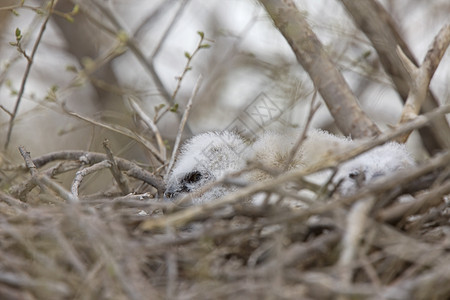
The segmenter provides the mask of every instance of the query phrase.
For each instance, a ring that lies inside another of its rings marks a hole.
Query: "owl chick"
[[[221,179],[233,172],[243,169],[246,165],[245,152],[247,149],[247,145],[243,138],[232,132],[224,131],[222,132],[209,132],[194,136],[184,144],[177,159],[176,163],[168,178],[166,190],[164,194],[166,199],[173,199],[188,193],[197,191],[207,184]],[[192,199],[193,204],[200,204],[211,201],[220,197],[227,193],[233,191],[233,187],[221,185],[214,187]]]
[[[339,183],[339,193],[343,195],[349,195],[354,193],[362,186],[380,177],[388,175],[412,165],[414,165],[414,161],[412,158],[405,145],[394,142],[390,142],[372,149],[342,164],[339,169],[334,179],[334,183]]]

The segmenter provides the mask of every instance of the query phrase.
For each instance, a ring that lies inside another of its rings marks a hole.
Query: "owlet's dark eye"
[[[356,180],[358,177],[360,173],[357,171],[353,171],[348,174],[349,178],[354,179],[352,180]]]
[[[202,179],[202,174],[200,172],[196,171],[189,173],[184,177],[184,181],[187,183],[193,183],[197,182]]]

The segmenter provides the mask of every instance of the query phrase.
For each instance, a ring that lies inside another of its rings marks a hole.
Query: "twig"
[[[149,60],[153,63],[162,48],[163,45],[166,40],[169,36],[170,35],[170,31],[174,28],[174,26],[179,19],[182,13],[183,13],[186,6],[190,1],[191,0],[182,0],[179,6],[170,23],[162,35],[161,38],[153,52]],[[170,1],[164,1],[167,3]],[[174,105],[173,101],[171,104]],[[172,97],[172,101],[174,100]]]
[[[164,163],[164,159],[161,156],[158,150],[146,139],[140,135],[132,131],[127,128],[120,126],[116,124],[112,125],[113,124],[108,124],[96,121],[84,116],[82,116],[77,113],[70,111],[65,107],[65,103],[63,103],[62,107],[65,112],[70,115],[77,118],[100,127],[119,133],[133,139],[138,142],[150,151],[155,157],[159,162]]]
[[[10,195],[3,193],[5,192],[0,191],[0,200],[13,207],[17,207],[24,208],[24,209],[28,208],[28,204],[25,203],[17,199],[10,196]]]
[[[210,47],[210,45],[208,44],[203,44],[204,39],[204,33],[202,32],[198,32],[200,39],[196,48],[192,54],[185,52],[185,56],[187,59],[187,61],[182,73],[180,76],[176,77],[177,81],[177,85],[172,95],[172,99],[174,102],[181,85],[181,83],[185,76],[187,72],[191,70],[192,68],[190,65],[195,55],[202,49]]]
[[[353,276],[353,264],[358,252],[359,245],[365,233],[366,229],[368,214],[374,203],[376,198],[372,195],[367,198],[361,200],[353,205],[347,217],[346,227],[342,241],[342,249],[338,264],[342,268],[341,279],[344,283],[348,285],[351,283]]]
[[[63,151],[50,153],[33,159],[33,162],[38,169],[49,162],[61,160],[73,160],[81,162],[79,163],[91,164],[95,164],[108,159],[107,156],[102,153],[91,152],[78,150],[71,151]],[[127,175],[134,177],[143,181],[156,188],[159,192],[163,193],[165,188],[163,181],[149,172],[139,167],[134,163],[125,159],[116,157],[115,160],[120,170],[127,172]],[[20,168],[22,169],[26,169],[26,165],[22,165],[10,168],[8,169],[11,170]]]
[[[26,165],[29,170],[32,177],[36,184],[38,184],[43,189],[46,185],[69,203],[74,203],[78,202],[78,199],[74,197],[71,193],[55,182],[50,179],[49,177],[44,174],[40,174],[36,166],[31,158],[30,154],[22,145],[19,148],[20,153],[24,159]]]
[[[167,103],[172,104],[170,95],[167,90],[164,86],[160,78],[155,69],[152,61],[148,61],[145,56],[136,43],[131,37],[126,37],[126,44],[136,57],[143,66],[145,70],[149,72],[158,90],[166,101]],[[118,20],[110,10],[110,9],[99,3],[95,1],[91,2],[95,7],[101,11],[104,16],[112,23],[115,28],[116,32],[112,32],[117,36],[117,33],[126,33],[125,29],[123,28]],[[86,11],[87,15],[90,14]]]
[[[173,248],[169,248],[166,254],[167,275],[166,296],[167,299],[176,299],[176,287],[178,276],[178,267],[177,260],[176,247],[171,247]],[[169,239],[175,237],[175,229],[171,226],[166,227],[166,234]]]
[[[128,96],[128,100],[131,106],[134,110],[148,127],[151,129],[156,138],[159,150],[160,157],[165,161],[166,161],[166,147],[160,133],[158,128],[151,118],[149,118],[146,114],[133,98],[130,96]]]
[[[129,194],[130,190],[126,177],[124,177],[116,163],[114,156],[110,148],[109,147],[109,142],[106,138],[103,142],[103,147],[106,153],[108,160],[109,161],[111,165],[110,169],[114,178],[118,185],[121,191],[125,194]]]
[[[23,201],[26,199],[25,197],[36,185],[33,179],[31,178],[11,187],[9,191],[11,194]],[[64,162],[56,165],[42,172],[47,176],[52,178],[53,176],[77,169],[79,168],[79,164],[75,164],[72,162]]]
[[[380,211],[377,215],[377,219],[383,222],[391,223],[395,223],[412,215],[423,212],[429,208],[435,206],[443,201],[441,197],[449,193],[450,193],[450,179],[448,181],[424,193],[417,196],[415,200],[410,202],[400,203],[393,206]]]
[[[373,121],[366,115],[359,105],[357,100],[342,75],[337,69],[329,57],[318,38],[311,29],[307,22],[304,14],[297,9],[293,0],[260,0],[273,20],[276,26],[287,40],[296,56],[298,61],[308,73],[323,98],[339,129],[346,135],[350,135],[355,138],[371,137],[379,135],[380,131]]]
[[[450,43],[450,25],[445,25],[439,32],[433,41],[427,53],[421,66],[417,68],[402,51],[400,47],[397,48],[398,53],[404,65],[411,77],[410,88],[407,100],[404,106],[400,120],[400,124],[407,122],[416,117],[420,110],[422,105],[425,100],[431,79]],[[398,138],[397,141],[405,143],[410,134]]]
[[[170,9],[172,5],[176,4],[177,1],[173,0],[167,0],[169,1],[164,1],[162,2],[139,23],[134,30],[132,36],[137,39],[140,39],[141,35],[145,35],[148,31],[149,27],[151,27],[156,20],[166,11]]]
[[[111,164],[109,160],[104,160],[89,167],[83,168],[83,169],[76,172],[74,179],[71,186],[71,191],[73,195],[77,198],[79,197],[79,187],[84,177],[95,172],[97,172],[105,168],[110,168]]]
[[[170,161],[167,170],[165,178],[166,179],[170,172],[173,167],[180,143],[182,134],[183,133],[185,124],[186,124],[193,101],[196,96],[200,86],[202,79],[202,78],[201,74],[197,80],[197,81],[191,96],[188,101],[181,121],[179,127],[175,142],[174,144],[172,153]]]
[[[26,84],[34,59],[36,53],[39,46],[48,22],[52,14],[55,0],[51,0],[48,12],[40,29],[36,40],[33,46],[31,53],[27,59],[27,64],[21,84],[17,97],[16,102],[12,114],[10,118],[9,125],[7,133],[6,141],[4,145],[4,149],[7,149],[10,142],[11,137],[15,119],[17,116],[18,111],[25,89]]]
[[[289,156],[284,167],[284,171],[288,170],[289,166],[294,158],[300,147],[303,143],[306,138],[308,129],[315,114],[319,108],[320,107],[320,103],[316,104],[315,106],[315,102],[317,94],[317,89],[315,89],[311,100],[308,116],[299,139],[297,140],[295,144],[290,151]]]

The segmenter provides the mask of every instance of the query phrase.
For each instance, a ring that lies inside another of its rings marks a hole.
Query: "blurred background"
[[[202,1],[198,0],[165,0],[161,1],[129,0],[57,1],[46,28],[42,27],[51,1],[24,1],[2,0],[0,6],[0,117],[3,160],[20,162],[17,145],[25,145],[33,157],[58,150],[79,149],[102,151],[102,141],[107,137],[115,154],[155,166],[156,161],[144,147],[134,140],[98,124],[128,129],[156,143],[153,132],[147,128],[127,100],[132,97],[156,124],[168,148],[169,156],[187,101],[192,95],[197,81],[200,87],[193,100],[183,138],[205,131],[237,127],[243,131],[257,132],[261,127],[250,111],[262,103],[276,108],[276,117],[264,126],[277,129],[287,126],[300,126],[304,124],[313,91],[311,81],[296,60],[286,41],[276,29],[260,4],[251,0]],[[385,74],[370,43],[355,26],[339,1],[333,0],[299,1],[295,3],[307,16],[312,27],[347,80],[367,114],[384,129],[398,122],[401,106],[400,99],[390,80]],[[450,3],[446,0],[422,1],[418,0],[400,1],[380,1],[393,17],[402,36],[418,61],[422,61],[429,45],[450,14]],[[431,83],[431,88],[441,103],[448,103],[450,94],[450,55],[447,51]],[[20,30],[20,49],[30,56],[40,33],[44,34],[34,57],[11,133],[9,144],[5,147],[10,120],[18,99],[28,61],[18,49],[16,27]],[[311,124],[338,133],[326,108],[322,105]],[[424,155],[416,134],[411,140],[410,148],[418,158]]]

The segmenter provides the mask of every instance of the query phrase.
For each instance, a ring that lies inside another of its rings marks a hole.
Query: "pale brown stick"
[[[421,66],[417,68],[402,51],[401,48],[397,48],[398,53],[404,65],[411,77],[409,94],[403,109],[399,123],[402,124],[414,119],[418,114],[425,100],[431,79],[450,43],[450,25],[445,25],[439,32],[433,41],[427,53]],[[398,138],[396,141],[405,143],[411,133],[405,135]]]

